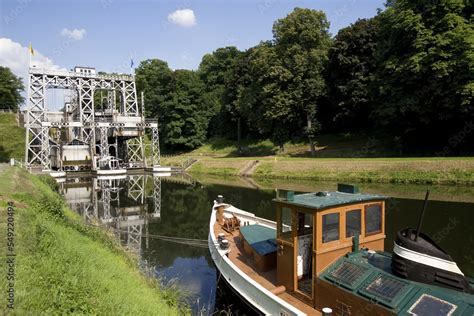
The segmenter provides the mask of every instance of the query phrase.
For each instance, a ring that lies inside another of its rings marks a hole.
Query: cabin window
[[[360,234],[361,232],[361,210],[359,209],[354,209],[356,210],[351,210],[346,212],[346,238],[349,238]]]
[[[382,231],[382,209],[380,204],[374,204],[366,206],[365,211],[365,236],[374,234],[379,233]]]
[[[297,215],[298,219],[297,230],[297,235],[300,236],[313,234],[313,218],[312,214],[302,212],[298,212]]]
[[[339,213],[330,213],[332,214],[327,214],[322,216],[322,242],[325,243],[330,242],[335,240],[339,240]]]
[[[291,241],[292,235],[292,211],[291,209],[286,207],[282,207],[281,210],[281,220],[279,224],[279,237],[286,240]]]

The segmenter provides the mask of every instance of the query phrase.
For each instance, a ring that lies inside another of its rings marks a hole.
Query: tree
[[[206,95],[205,97],[209,103],[213,104],[214,114],[209,132],[210,135],[230,136],[234,134],[235,128],[233,128],[239,116],[233,105],[236,98],[236,93],[238,86],[234,75],[236,71],[237,61],[242,54],[235,46],[229,46],[228,47],[220,48],[213,52],[204,56],[199,66],[198,72],[201,79],[205,85]]]
[[[263,137],[268,137],[284,151],[284,143],[290,139],[292,132],[297,124],[291,124],[298,121],[299,113],[295,111],[294,100],[292,96],[292,91],[288,89],[289,82],[292,76],[291,72],[283,66],[282,61],[278,56],[273,42],[261,42],[258,46],[251,48],[248,53],[249,76],[253,79],[247,86],[239,91],[239,95],[237,103],[239,110],[246,117],[250,129],[256,132]]]
[[[161,124],[163,123],[159,115],[160,110],[160,106],[170,98],[171,88],[171,84],[173,77],[173,71],[168,66],[167,62],[157,59],[151,59],[142,61],[135,71],[136,73],[136,80],[137,92],[140,94],[143,90],[145,98],[145,112],[147,116],[154,117],[158,117]]]
[[[24,99],[21,94],[22,91],[24,91],[24,86],[21,79],[14,75],[8,67],[4,67],[0,66],[0,108],[5,109],[17,110],[20,108],[20,104],[24,101]]]
[[[329,52],[329,59],[327,71],[327,80],[330,100],[333,105],[334,113],[334,121],[348,131],[358,130],[370,127],[369,115],[371,111],[373,98],[372,93],[372,81],[376,66],[375,56],[377,44],[378,21],[375,17],[371,19],[360,19],[348,27],[341,29],[336,36],[333,44]]]
[[[204,96],[204,85],[195,72],[186,70],[177,70],[173,72],[168,66],[166,62],[157,59],[142,61],[136,72],[137,92],[144,91],[145,96],[146,112],[148,116],[157,117],[159,121],[159,125],[161,136],[160,141],[169,149],[176,150],[193,149],[202,144],[206,138],[207,129],[210,115],[210,106],[208,101]]]
[[[284,103],[292,108],[289,111],[304,115],[307,123],[305,132],[310,142],[312,155],[315,155],[314,137],[319,128],[319,122],[316,117],[317,113],[318,100],[326,94],[326,85],[323,74],[328,58],[328,50],[331,44],[331,39],[329,33],[329,23],[324,12],[310,9],[295,8],[288,16],[275,22],[273,28],[274,41],[276,53],[281,60],[281,65],[290,75],[287,81],[286,90],[292,100]]]
[[[183,70],[176,70],[173,74],[173,78],[171,82],[171,91],[169,97],[160,107],[160,117],[162,117],[163,123],[161,127],[162,136],[165,144],[174,149],[193,149],[203,144],[206,139],[208,125],[212,110],[203,98],[204,92],[204,85],[195,71]]]
[[[388,2],[386,10],[380,14],[380,23],[379,42],[377,52],[377,68],[375,86],[376,107],[373,116],[379,124],[397,132],[406,143],[410,142],[418,147],[422,144],[430,143],[434,144],[443,143],[448,137],[460,129],[465,121],[474,116],[473,100],[474,92],[474,29],[471,20],[471,11],[465,1],[455,0],[442,2],[397,0]]]

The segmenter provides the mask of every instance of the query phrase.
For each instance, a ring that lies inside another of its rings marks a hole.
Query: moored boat
[[[433,252],[427,255],[443,261],[447,265],[424,265],[421,270],[413,254],[423,254],[427,250],[409,246],[407,240],[415,240],[410,229],[401,230],[394,246],[394,256],[384,251],[385,227],[385,205],[386,197],[359,193],[355,186],[339,185],[337,191],[300,194],[287,193],[286,198],[275,198],[276,222],[265,219],[226,203],[220,195],[212,207],[209,230],[209,246],[212,258],[223,279],[249,304],[262,313],[270,315],[316,315],[325,314],[344,315],[367,314],[394,315],[461,315],[474,313],[473,280],[464,276],[452,259],[427,236],[418,232],[416,245],[424,245]],[[429,282],[436,277],[445,282]]]
[[[126,174],[127,170],[125,168],[121,168],[120,165],[120,160],[112,156],[107,156],[105,157],[97,160],[97,162],[98,168],[93,172],[97,174],[97,175],[104,176],[116,176]]]

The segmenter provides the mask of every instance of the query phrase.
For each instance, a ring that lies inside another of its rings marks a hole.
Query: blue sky
[[[272,38],[272,25],[275,20],[284,17],[296,7],[304,7],[323,10],[331,23],[330,31],[334,36],[339,29],[361,18],[375,16],[377,8],[383,8],[383,0],[321,0],[317,1],[289,0],[277,0],[237,1],[227,0],[201,1],[101,0],[66,1],[52,0],[0,0],[0,38],[12,40],[0,42],[0,64],[26,63],[8,46],[19,43],[24,51],[30,41],[33,45],[39,63],[42,58],[51,66],[70,69],[76,65],[92,66],[104,71],[129,72],[130,52],[133,56],[136,67],[142,59],[157,58],[167,61],[172,68],[196,69],[203,55],[221,47],[233,45],[243,50]],[[169,17],[175,10],[191,9],[194,16],[194,21],[170,21]]]

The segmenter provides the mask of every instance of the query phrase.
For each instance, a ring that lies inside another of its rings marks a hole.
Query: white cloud
[[[61,36],[78,41],[83,39],[86,34],[86,30],[84,29],[76,29],[70,30],[66,28],[62,28],[64,29],[61,32]]]
[[[25,86],[25,93],[28,82],[28,72],[30,57],[28,46],[23,46],[19,43],[15,42],[8,38],[0,38],[0,66],[8,67],[16,75],[22,79]],[[35,49],[34,54],[31,58],[31,65],[41,69],[66,71],[67,69],[59,66],[54,63],[53,60],[43,55]]]
[[[180,10],[177,10],[173,12],[168,15],[168,21],[174,24],[176,24],[184,27],[188,27],[192,26],[196,24],[196,17],[193,10],[189,9],[184,9]]]

